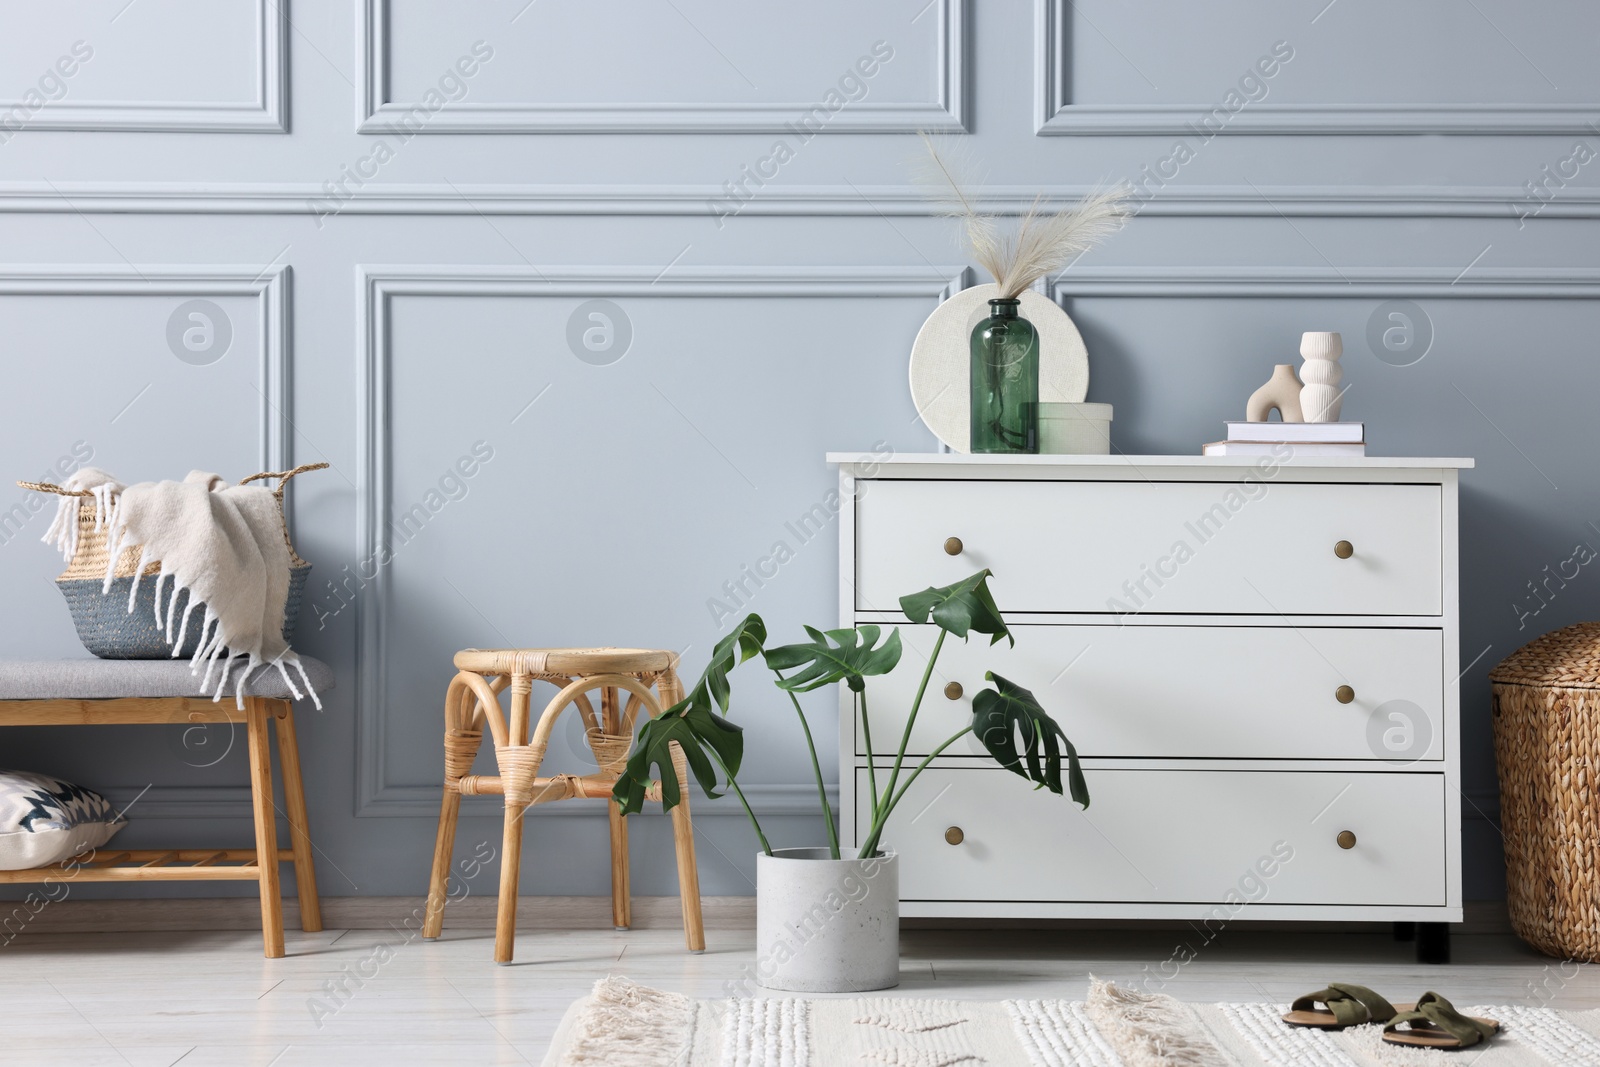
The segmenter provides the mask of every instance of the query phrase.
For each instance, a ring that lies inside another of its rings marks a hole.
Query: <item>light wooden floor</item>
[[[354,929],[288,934],[289,959],[261,959],[259,934],[254,931],[98,933],[27,932],[0,949],[0,1061],[33,1067],[172,1067],[300,1067],[312,1064],[452,1065],[539,1064],[561,1012],[599,977],[611,972],[691,995],[726,996],[752,958],[753,930],[709,929],[706,955],[686,955],[679,931],[666,926],[625,932],[602,929],[529,929],[519,937],[517,964],[500,968],[491,963],[492,931],[448,928],[442,942],[407,941],[396,930]],[[1372,985],[1396,1000],[1434,988],[1459,1003],[1521,1003],[1573,1009],[1600,1008],[1600,968],[1567,966],[1540,957],[1504,933],[1456,936],[1454,963],[1433,968],[1414,963],[1411,948],[1381,933],[1341,934],[1250,931],[1227,929],[1163,986],[1186,1001],[1282,1001],[1340,978]],[[902,995],[989,999],[1016,996],[1082,998],[1090,975],[1133,983],[1149,975],[1153,988],[1183,931],[982,931],[908,930],[903,937]]]

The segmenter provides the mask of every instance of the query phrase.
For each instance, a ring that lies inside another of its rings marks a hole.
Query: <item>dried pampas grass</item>
[[[1072,206],[1048,215],[1041,211],[1041,200],[1036,198],[1013,233],[1002,234],[996,215],[981,211],[973,190],[978,186],[969,152],[951,141],[921,133],[926,152],[917,173],[918,180],[929,189],[943,216],[963,221],[966,244],[975,261],[995,279],[1001,299],[1013,299],[1041,278],[1064,269],[1072,260],[1120,229],[1127,219],[1128,188],[1122,183],[1107,190],[1097,189]]]

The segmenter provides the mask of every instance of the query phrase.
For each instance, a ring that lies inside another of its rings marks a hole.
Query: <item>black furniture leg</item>
[[[1393,937],[1396,942],[1413,942],[1416,937],[1416,923],[1407,921],[1397,921],[1392,924],[1393,928]]]
[[[1445,964],[1450,962],[1450,929],[1448,923],[1420,922],[1416,924],[1416,949],[1418,962],[1433,964]]]

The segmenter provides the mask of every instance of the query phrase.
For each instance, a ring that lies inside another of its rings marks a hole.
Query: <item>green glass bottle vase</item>
[[[990,316],[976,326],[971,336],[970,390],[971,394],[970,451],[975,454],[1036,454],[1038,450],[1039,340],[1035,326],[1018,315],[1019,299],[990,299]]]

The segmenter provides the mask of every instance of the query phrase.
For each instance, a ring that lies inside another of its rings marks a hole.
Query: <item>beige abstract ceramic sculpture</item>
[[[1303,422],[1301,396],[1303,383],[1297,378],[1292,364],[1275,365],[1273,376],[1251,395],[1247,403],[1246,420],[1252,422],[1269,421],[1269,413],[1276,407],[1283,422]]]
[[[1305,332],[1302,337],[1300,352],[1305,361],[1300,372],[1304,384],[1299,398],[1304,421],[1315,423],[1338,421],[1342,394],[1339,384],[1342,379],[1342,370],[1338,362],[1342,354],[1342,339],[1338,332]]]

